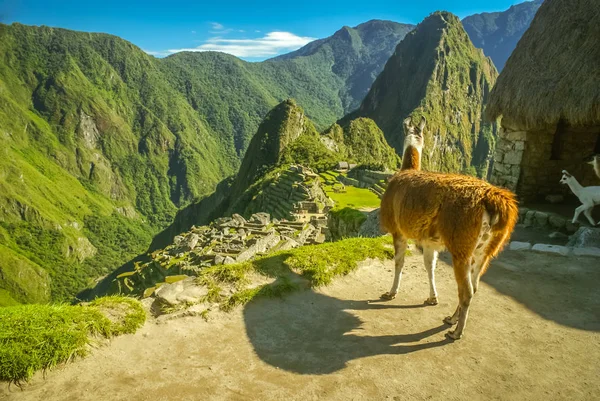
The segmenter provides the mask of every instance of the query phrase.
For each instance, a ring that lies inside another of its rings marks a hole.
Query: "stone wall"
[[[274,218],[296,219],[298,215],[316,213],[325,213],[333,205],[324,192],[316,174],[311,170],[305,167],[298,165],[291,165],[288,169],[284,171],[257,194],[256,198],[251,201],[246,210],[247,213],[255,213],[261,211],[269,212]]]
[[[592,130],[585,132],[567,131],[563,136],[562,150],[560,154],[560,160],[551,160],[552,146],[554,139],[554,131],[511,131],[502,127],[500,131],[493,164],[493,170],[490,181],[495,184],[509,188],[517,193],[521,201],[528,202],[542,201],[547,195],[563,194],[571,196],[569,188],[559,183],[564,168],[577,178],[582,185],[598,185],[598,180],[590,166],[582,159],[592,153],[599,133]]]
[[[347,185],[351,185],[363,188],[368,188],[379,196],[381,197],[385,191],[389,178],[395,173],[389,172],[366,170],[363,169],[359,170],[354,169],[350,172],[348,177],[339,176],[338,179]]]
[[[507,188],[516,191],[521,172],[521,164],[527,139],[527,132],[523,131],[510,131],[500,128],[493,163],[492,172],[490,180],[493,183]]]
[[[149,295],[163,283],[169,282],[169,277],[196,276],[204,269],[210,266],[245,262],[270,252],[288,250],[299,246],[324,243],[327,231],[327,221],[324,216],[320,218],[316,216],[309,222],[292,221],[272,219],[268,213],[254,213],[248,221],[240,215],[235,214],[231,217],[222,217],[217,219],[208,226],[192,227],[191,231],[175,236],[172,244],[149,255],[150,261],[143,263],[136,263],[134,271],[119,274],[113,282],[111,292],[124,294]]]

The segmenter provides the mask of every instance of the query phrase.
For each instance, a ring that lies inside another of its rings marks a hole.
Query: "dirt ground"
[[[440,305],[424,307],[423,302],[428,295],[427,279],[420,255],[408,257],[399,297],[389,302],[369,302],[390,288],[393,262],[368,261],[354,273],[325,288],[298,292],[281,299],[259,300],[228,314],[214,313],[208,323],[199,317],[180,318],[161,324],[149,323],[137,333],[114,339],[110,345],[96,349],[90,356],[37,376],[22,390],[4,385],[0,389],[0,400],[277,400],[283,399],[386,400],[597,400],[600,393],[600,264],[597,259],[577,259],[528,253],[506,252],[493,265],[485,277],[472,304],[469,322],[463,340],[452,343],[445,339],[442,318],[454,311],[457,295],[451,267],[441,260],[437,271]]]

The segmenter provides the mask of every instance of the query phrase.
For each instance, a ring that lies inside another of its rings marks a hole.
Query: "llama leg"
[[[430,291],[429,298],[424,303],[431,305],[438,305],[437,292],[435,282],[435,271],[438,255],[437,251],[429,247],[425,247],[423,250],[425,268],[426,268],[429,278]]]
[[[460,303],[459,303],[453,315],[451,316],[447,316],[447,317],[443,319],[444,323],[451,325],[455,325],[457,322],[459,317],[461,306],[460,308]]]
[[[457,328],[453,331],[449,331],[446,335],[450,338],[456,340],[461,338],[468,318],[468,314],[471,301],[474,292],[471,277],[471,271],[469,261],[462,261],[458,262],[453,261],[456,280],[458,285],[459,301]]]
[[[597,224],[594,221],[594,220],[591,213],[594,206],[595,205],[591,205],[591,206],[584,210],[584,212],[583,212],[585,216],[593,227],[594,226]]]
[[[585,210],[586,206],[582,205],[575,209],[575,213],[573,218],[572,223],[575,224],[580,214]]]
[[[390,292],[384,293],[381,297],[388,300],[394,299],[398,291],[401,279],[404,262],[405,254],[407,247],[407,240],[400,234],[393,234],[393,239],[395,251],[395,255],[394,259],[395,263],[395,272],[394,279]]]

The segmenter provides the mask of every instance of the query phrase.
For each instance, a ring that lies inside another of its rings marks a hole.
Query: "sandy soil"
[[[276,400],[284,399],[392,400],[473,400],[486,399],[509,400],[593,400],[600,394],[600,267],[597,259],[551,257],[529,253],[505,252],[485,276],[473,303],[465,338],[451,344],[443,333],[449,329],[441,320],[454,310],[457,295],[451,268],[443,261],[438,268],[439,306],[422,306],[428,294],[427,280],[420,256],[408,257],[399,298],[389,302],[368,302],[390,288],[392,263],[370,262],[326,288],[295,293],[283,299],[260,300],[229,314],[215,313],[208,323],[199,317],[182,318],[161,324],[149,323],[136,334],[117,338],[108,346],[97,349],[89,357],[37,376],[22,390],[4,385],[0,389],[0,399],[21,400]]]

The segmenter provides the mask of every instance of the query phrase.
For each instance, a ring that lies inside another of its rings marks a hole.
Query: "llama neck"
[[[593,164],[593,167],[595,172],[599,179],[600,177],[600,159],[598,158],[596,158]]]
[[[420,170],[421,155],[418,149],[411,145],[408,145],[404,151],[402,162],[401,170],[409,170],[411,169],[416,170]]]
[[[574,194],[579,197],[579,195],[580,193],[583,188],[581,184],[573,177],[572,176],[570,180],[569,178],[568,185],[569,187]]]

